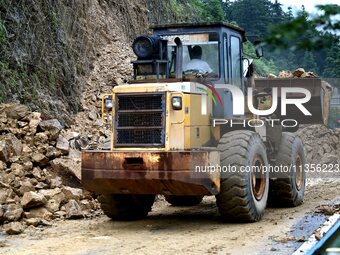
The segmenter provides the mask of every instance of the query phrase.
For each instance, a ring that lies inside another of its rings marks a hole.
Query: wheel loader
[[[204,196],[214,196],[222,221],[253,222],[260,220],[268,203],[284,206],[298,206],[303,202],[306,180],[305,166],[306,160],[303,143],[294,132],[299,124],[323,123],[327,121],[329,88],[322,86],[320,78],[282,79],[255,79],[252,60],[263,55],[262,47],[258,47],[251,58],[243,53],[242,45],[247,39],[245,32],[242,28],[223,22],[189,24],[171,24],[154,26],[152,35],[137,36],[132,46],[136,59],[133,63],[133,79],[126,84],[114,86],[111,93],[102,97],[102,119],[112,130],[110,143],[95,150],[82,151],[82,183],[86,189],[98,195],[98,199],[105,214],[114,220],[134,220],[143,218],[151,211],[156,195],[164,195],[166,200],[174,206],[193,206],[200,203]],[[208,71],[202,70],[202,66],[209,67]]]

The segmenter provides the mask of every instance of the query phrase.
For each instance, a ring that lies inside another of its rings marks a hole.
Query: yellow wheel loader
[[[306,160],[303,144],[300,138],[292,132],[301,124],[326,122],[328,113],[329,89],[321,85],[321,80],[317,78],[293,79],[254,79],[252,60],[244,57],[241,44],[247,40],[244,29],[222,22],[190,24],[173,24],[154,26],[152,36],[138,36],[132,46],[138,60],[132,62],[135,77],[127,84],[115,86],[111,94],[102,96],[102,120],[110,125],[112,134],[109,146],[82,152],[82,183],[86,189],[99,195],[98,199],[105,214],[113,219],[124,220],[133,220],[145,217],[151,209],[157,194],[163,195],[170,204],[178,206],[199,204],[203,197],[214,195],[222,221],[252,222],[260,220],[268,201],[283,206],[296,206],[302,203],[305,189],[305,169]],[[256,49],[256,57],[262,57],[262,47]]]

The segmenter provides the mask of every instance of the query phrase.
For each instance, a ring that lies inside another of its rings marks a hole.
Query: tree
[[[324,32],[329,31],[336,33],[340,31],[340,23],[339,19],[335,19],[336,15],[340,14],[340,5],[318,5],[319,10],[323,11],[323,14],[315,17],[308,17],[308,13],[306,11],[302,11],[297,17],[290,21],[278,25],[272,26],[271,31],[265,40],[266,43],[275,45],[279,47],[297,49],[319,50],[326,47],[329,47],[329,41],[325,41],[323,35],[325,34],[315,28],[322,29]],[[335,39],[339,42],[339,36]]]
[[[313,53],[309,51],[305,51],[304,56],[302,60],[301,65],[306,71],[311,71],[316,73],[317,71],[317,64],[314,57]]]
[[[334,44],[331,48],[327,55],[325,63],[325,69],[323,73],[323,76],[329,78],[340,78],[340,45],[338,44]]]
[[[225,18],[221,0],[203,0],[203,20],[206,21],[223,21]]]

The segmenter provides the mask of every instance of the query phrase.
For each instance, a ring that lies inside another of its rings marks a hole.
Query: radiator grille
[[[135,147],[139,146],[144,147],[159,147],[164,146],[165,126],[165,94],[118,94],[116,97],[116,107],[115,128],[116,132],[115,147]]]

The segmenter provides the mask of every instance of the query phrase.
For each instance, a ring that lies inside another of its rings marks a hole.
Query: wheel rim
[[[304,173],[303,169],[302,162],[300,155],[298,155],[295,161],[295,170],[296,168],[295,180],[296,188],[300,191],[304,184]]]
[[[252,192],[256,200],[261,200],[264,194],[266,186],[266,175],[263,171],[259,172],[257,170],[262,168],[260,167],[264,165],[264,162],[261,156],[259,155],[257,155],[254,159],[252,165],[257,167],[256,168],[256,171],[252,171],[251,174],[251,180]]]

